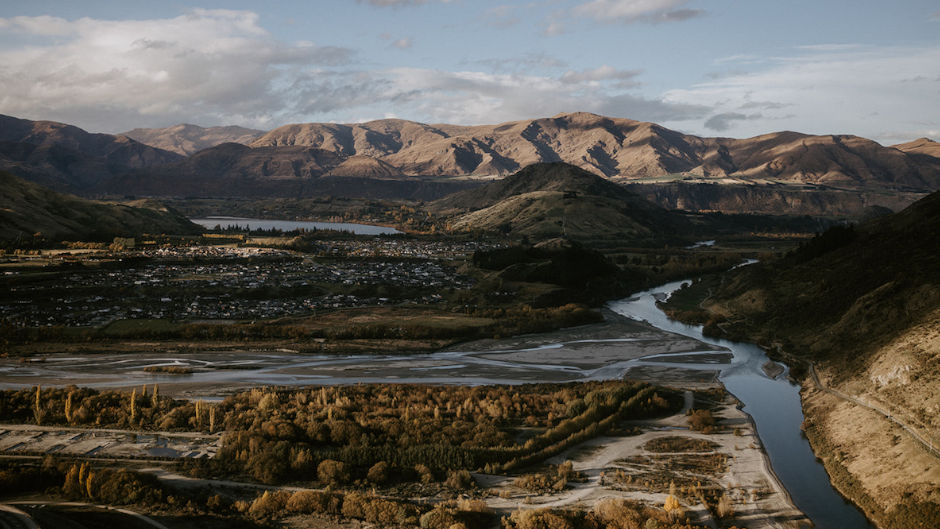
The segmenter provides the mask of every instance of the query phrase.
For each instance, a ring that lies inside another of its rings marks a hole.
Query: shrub
[[[381,485],[387,482],[389,478],[389,465],[384,461],[380,461],[370,468],[367,473],[367,479],[371,482],[377,485]]]
[[[476,484],[468,470],[456,470],[454,471],[450,471],[444,485],[457,490],[463,490],[471,488],[476,485]]]
[[[696,431],[700,431],[704,433],[710,433],[714,432],[715,420],[710,410],[690,410],[688,418],[688,422],[691,428]]]
[[[345,469],[344,463],[337,461],[328,459],[321,462],[317,468],[317,477],[321,482],[332,485],[348,483],[349,476]]]
[[[281,491],[279,492],[265,491],[262,495],[257,497],[250,505],[248,512],[251,516],[258,518],[268,517],[283,510],[290,497],[290,493]]]

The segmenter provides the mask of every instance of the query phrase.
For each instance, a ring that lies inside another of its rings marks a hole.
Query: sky
[[[267,130],[292,122],[358,122],[392,117],[429,123],[490,124],[580,111],[653,122],[690,134],[744,138],[784,129],[815,134],[856,134],[888,145],[926,136],[940,141],[940,5],[934,0],[541,0],[526,1],[448,0],[188,1],[34,0],[0,3],[0,113],[27,119],[67,122],[94,132],[116,133],[139,127],[162,127],[185,122],[203,126],[236,125]]]

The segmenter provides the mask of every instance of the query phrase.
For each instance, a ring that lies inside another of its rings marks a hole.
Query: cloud
[[[412,5],[418,5],[426,3],[427,0],[357,0],[358,2],[372,4],[370,5],[381,7],[396,7]]]
[[[578,71],[567,71],[561,77],[562,83],[584,83],[588,82],[595,83],[605,81],[618,81],[618,86],[623,87],[637,86],[638,84],[635,78],[640,74],[640,70],[625,70],[617,69],[607,65],[603,65],[598,68]]]
[[[565,62],[555,57],[542,53],[529,53],[524,55],[516,57],[478,59],[471,61],[462,61],[466,65],[483,66],[495,73],[525,73],[537,70],[548,70],[566,67]]]
[[[66,19],[45,15],[32,17],[21,16],[4,19],[0,19],[0,29],[4,29],[12,32],[36,35],[49,36],[60,36],[67,35],[73,32],[73,26]]]
[[[405,38],[401,38],[394,41],[390,43],[390,46],[395,48],[402,49],[410,49],[413,45],[413,40],[409,36]]]
[[[548,23],[542,31],[543,36],[558,36],[566,33],[566,28],[562,23],[555,21]]]
[[[754,114],[750,115],[734,112],[728,112],[726,113],[716,114],[704,122],[704,126],[709,129],[717,131],[725,131],[731,129],[734,121],[742,121],[762,118],[762,114]]]
[[[388,72],[388,95],[397,94],[399,104],[405,103],[412,108],[411,115],[422,116],[424,120],[432,122],[467,123],[490,123],[552,115],[562,112],[581,110],[607,115],[628,117],[641,120],[692,119],[706,116],[709,109],[695,105],[674,104],[626,93],[589,82],[566,82],[558,78],[543,76],[486,73],[469,71],[456,72],[422,69],[399,68]]]
[[[668,22],[681,21],[705,15],[705,10],[683,8],[690,0],[594,0],[577,6],[572,11],[577,16],[589,17],[602,22],[620,22],[624,23],[643,22]]]
[[[770,101],[748,101],[737,108],[744,109],[750,109],[754,108],[771,110],[775,110],[785,108],[792,105]]]
[[[638,84],[640,72],[606,65],[564,72],[565,63],[544,54],[466,63],[461,71],[424,68],[365,68],[353,50],[307,42],[287,43],[279,42],[261,27],[254,12],[196,10],[174,18],[135,21],[0,19],[0,27],[21,32],[27,45],[0,47],[0,112],[30,119],[49,119],[73,123],[89,130],[116,132],[142,126],[152,127],[192,121],[203,125],[230,124],[269,128],[289,122],[310,121],[350,121],[369,116],[381,117],[390,113],[424,122],[493,123],[580,110],[643,120],[701,120],[715,113],[708,107],[684,102],[673,102],[629,92]],[[45,32],[56,32],[54,37],[41,36]],[[390,44],[396,39],[385,35]]]
[[[378,7],[401,7],[421,5],[429,2],[429,0],[356,0],[360,3],[366,3]],[[454,0],[437,0],[443,3],[449,3]]]
[[[823,44],[817,44],[797,46],[797,49],[822,52],[838,52],[858,49],[864,47],[860,44],[848,43],[827,43]]]
[[[355,53],[347,48],[308,43],[285,44],[273,39],[258,23],[258,16],[252,12],[197,9],[172,19],[114,21],[85,18],[70,21],[51,17],[19,17],[0,20],[0,26],[25,34],[29,45],[0,48],[0,112],[27,117],[68,118],[98,130],[132,126],[143,121],[166,120],[217,122],[238,122],[260,124],[270,119],[292,77],[307,69],[348,65]],[[50,40],[37,38],[55,34]]]
[[[748,54],[737,54],[729,56],[723,57],[714,60],[714,64],[725,64],[729,63],[742,64],[750,64],[762,62],[762,58],[756,55]]]
[[[940,59],[940,47],[895,47],[879,49],[866,47],[847,49],[804,50],[798,55],[768,59],[766,67],[759,71],[731,75],[684,89],[674,89],[665,93],[663,99],[669,103],[699,105],[714,109],[707,122],[668,123],[691,131],[726,130],[739,137],[785,128],[812,133],[852,133],[884,141],[897,140],[883,133],[886,119],[893,123],[896,131],[907,128],[927,130],[940,128],[940,108],[937,96],[940,91],[940,81],[933,76],[916,83],[906,81],[928,72],[936,72]],[[733,115],[746,108],[760,108],[761,113],[743,120]]]

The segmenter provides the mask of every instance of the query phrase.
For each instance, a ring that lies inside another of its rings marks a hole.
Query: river
[[[845,501],[832,486],[822,464],[818,462],[808,442],[800,431],[803,417],[798,386],[789,382],[785,375],[773,380],[764,374],[762,367],[768,360],[764,351],[756,345],[706,337],[702,333],[702,327],[684,324],[668,318],[656,305],[657,300],[665,299],[684,284],[680,281],[667,284],[635,295],[630,298],[609,303],[608,307],[615,312],[630,318],[646,322],[660,329],[696,339],[705,343],[730,350],[733,355],[731,363],[722,368],[719,378],[728,390],[743,403],[743,410],[752,417],[775,472],[797,506],[821,529],[869,529],[873,527],[855,506]]]
[[[219,216],[212,216],[204,218],[193,218],[188,220],[205,227],[211,229],[217,226],[228,227],[259,229],[269,230],[276,229],[284,231],[303,230],[323,230],[344,231],[362,235],[376,235],[401,234],[399,230],[390,227],[351,223],[277,220]]]

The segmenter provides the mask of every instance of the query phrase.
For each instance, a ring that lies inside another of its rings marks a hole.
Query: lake
[[[284,231],[305,230],[309,231],[320,230],[343,231],[361,235],[386,235],[403,233],[399,230],[390,227],[351,223],[322,222],[306,221],[261,219],[223,216],[212,216],[208,217],[188,219],[193,222],[210,229],[220,226],[224,228],[233,227],[244,229],[262,229],[266,230],[275,229]]]

